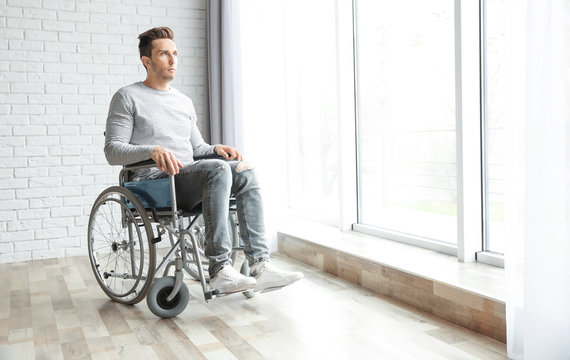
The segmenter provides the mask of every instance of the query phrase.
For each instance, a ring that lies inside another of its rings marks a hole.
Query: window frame
[[[488,160],[488,105],[487,66],[487,29],[486,24],[487,4],[487,0],[479,0],[480,12],[480,36],[481,50],[480,48],[481,66],[480,74],[481,80],[481,124],[482,130],[481,139],[482,163],[481,167],[482,175],[482,205],[483,209],[482,214],[483,227],[481,251],[477,252],[476,257],[477,261],[491,265],[504,268],[504,254],[494,252],[489,249],[489,232],[490,220],[489,197]]]

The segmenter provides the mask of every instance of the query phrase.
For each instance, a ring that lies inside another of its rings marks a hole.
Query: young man
[[[210,287],[219,289],[223,293],[237,292],[252,288],[258,291],[282,287],[302,278],[303,273],[282,271],[271,264],[265,234],[260,190],[253,169],[242,161],[242,156],[235,148],[225,145],[210,145],[204,142],[197,126],[197,117],[191,100],[169,85],[176,75],[178,51],[174,42],[172,30],[166,27],[149,29],[139,36],[139,50],[141,60],[147,71],[147,79],[119,89],[111,101],[106,127],[105,154],[110,165],[126,165],[152,158],[156,163],[157,168],[138,171],[134,181],[163,177],[174,173],[180,208],[191,209],[201,202],[206,229],[206,255],[209,259]],[[251,277],[245,276],[234,269],[228,256],[231,250],[231,244],[227,226],[230,196],[235,196],[241,236],[245,246],[245,254],[250,263]],[[201,156],[216,153],[226,160],[194,160],[194,156]]]

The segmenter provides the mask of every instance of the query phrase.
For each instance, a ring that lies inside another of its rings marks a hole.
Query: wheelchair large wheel
[[[146,295],[154,278],[155,266],[155,246],[150,240],[154,237],[150,220],[143,206],[133,193],[124,188],[116,186],[109,188],[102,192],[96,200],[91,211],[88,226],[88,248],[90,261],[92,269],[99,284],[108,297],[115,301],[126,304],[135,304],[141,301]]]

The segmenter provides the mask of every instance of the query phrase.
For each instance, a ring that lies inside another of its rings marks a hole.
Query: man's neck
[[[163,90],[163,91],[171,89],[170,88],[170,81],[165,82],[154,79],[147,77],[145,81],[143,82],[146,86],[159,90]]]

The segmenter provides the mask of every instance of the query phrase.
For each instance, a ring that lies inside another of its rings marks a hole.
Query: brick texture
[[[193,99],[204,137],[208,139],[207,122],[206,0],[163,1],[155,0],[124,1],[102,0],[97,2],[56,0],[0,0],[0,172],[0,263],[86,254],[87,222],[91,205],[102,189],[117,184],[119,167],[107,166],[103,153],[103,135],[110,98],[120,87],[145,78],[146,73],[138,58],[138,34],[154,26],[168,26],[173,29],[180,54],[178,76],[172,85]]]

